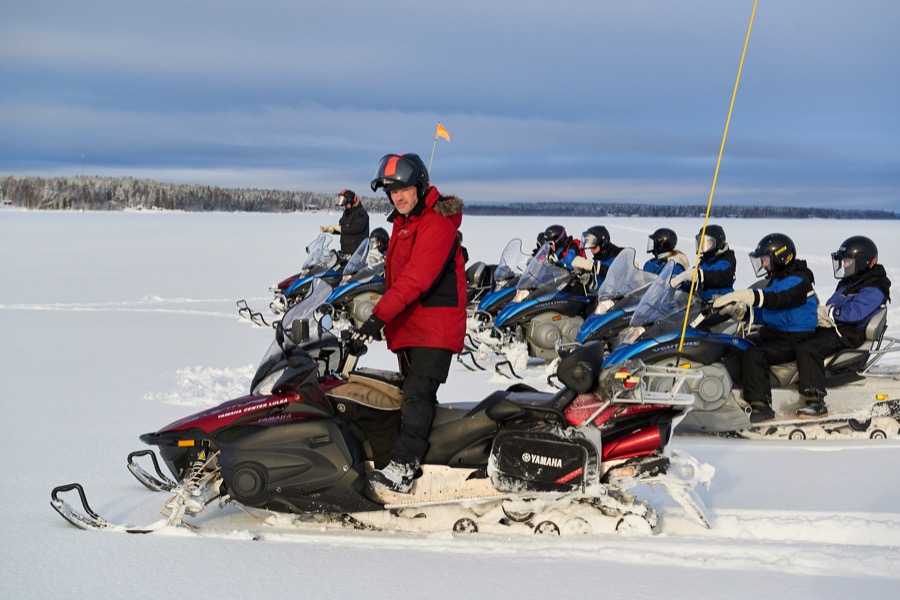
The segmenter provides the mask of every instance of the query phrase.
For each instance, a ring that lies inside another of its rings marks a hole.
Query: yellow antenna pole
[[[721,142],[705,215],[700,237],[700,244],[698,244],[696,260],[693,270],[687,305],[677,352],[680,357],[683,348],[693,295],[696,284],[703,239],[705,235],[711,209],[726,140],[744,62],[746,55],[758,3],[758,0],[754,0],[754,3],[746,35],[738,70],[728,111],[724,130]]]

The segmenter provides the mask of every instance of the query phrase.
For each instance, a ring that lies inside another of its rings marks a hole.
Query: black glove
[[[384,338],[382,332],[385,325],[384,321],[373,314],[361,325],[353,336],[354,339],[359,339],[368,342],[375,340],[380,340]]]

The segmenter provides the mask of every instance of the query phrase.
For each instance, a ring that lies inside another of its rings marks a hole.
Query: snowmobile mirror
[[[600,340],[585,344],[573,351],[560,361],[557,371],[557,378],[568,388],[579,394],[589,391],[593,386],[597,375],[596,370],[602,363],[604,355],[604,344]]]

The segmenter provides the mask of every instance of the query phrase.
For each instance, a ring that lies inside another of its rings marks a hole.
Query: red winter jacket
[[[387,218],[394,224],[385,259],[386,292],[373,309],[373,314],[386,322],[385,335],[389,349],[393,351],[409,347],[428,347],[448,349],[453,352],[461,352],[466,328],[466,289],[465,268],[458,229],[462,219],[462,201],[453,196],[442,197],[436,188],[430,187],[424,200],[420,201],[407,217],[395,211]]]

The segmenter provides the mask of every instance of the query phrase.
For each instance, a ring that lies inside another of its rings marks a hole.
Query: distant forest
[[[3,204],[38,210],[159,210],[249,212],[288,212],[334,210],[337,194],[322,194],[309,192],[216,187],[212,186],[165,183],[127,178],[77,176],[52,178],[28,177],[7,177],[0,179],[0,198]],[[694,217],[705,215],[706,205],[667,205],[603,202],[547,202],[479,203],[465,202],[465,213],[472,215],[538,215],[584,217],[624,216],[645,217]],[[742,206],[713,204],[712,217],[756,218],[897,219],[898,213],[883,210],[835,209],[780,206]],[[359,194],[368,211],[374,214],[386,214],[391,208],[385,196],[365,196]]]

